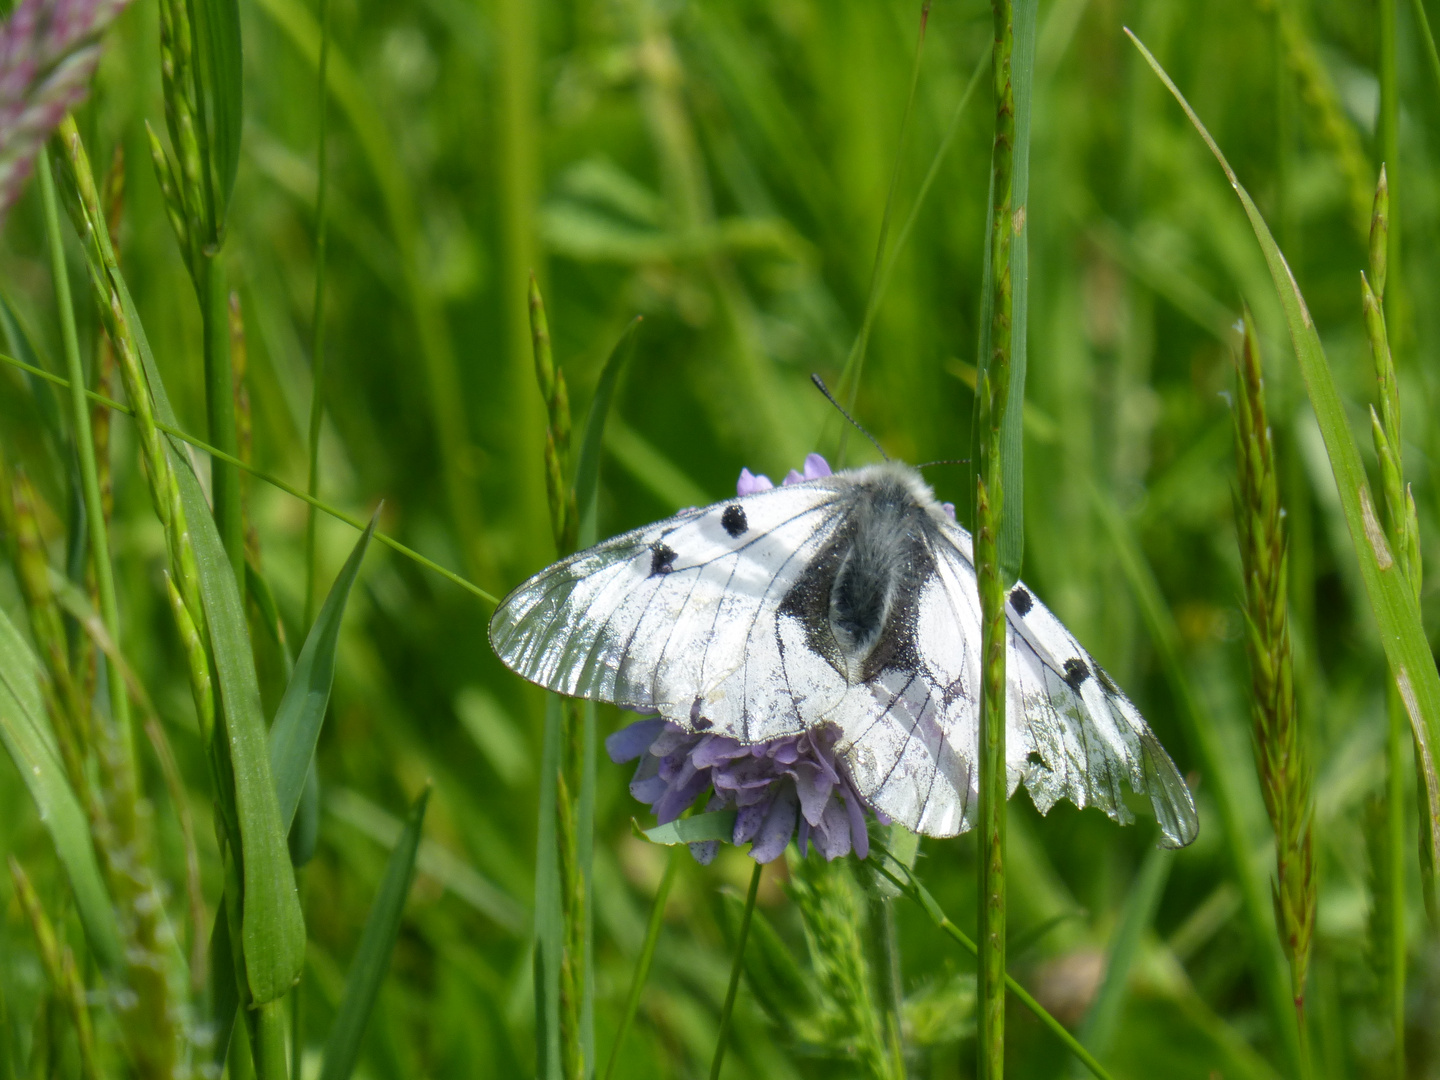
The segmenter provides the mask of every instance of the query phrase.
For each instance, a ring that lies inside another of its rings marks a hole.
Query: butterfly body
[[[909,466],[887,462],[740,496],[632,531],[563,560],[523,584],[502,602],[491,624],[492,647],[509,668],[551,690],[657,714],[690,731],[712,733],[750,744],[826,728],[853,786],[871,807],[927,835],[950,836],[974,824],[981,621],[970,537]],[[1022,584],[1008,594],[1008,788],[1024,782],[1042,812],[1061,796],[1129,821],[1122,785],[1149,796],[1169,843],[1186,844],[1196,834],[1195,811],[1188,790],[1138,712],[1059,622]]]

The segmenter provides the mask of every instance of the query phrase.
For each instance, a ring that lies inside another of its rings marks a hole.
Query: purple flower
[[[760,864],[779,858],[792,838],[797,839],[802,857],[811,844],[829,860],[853,851],[862,859],[868,857],[867,811],[884,824],[889,820],[868,810],[833,755],[834,733],[820,729],[748,746],[722,735],[689,732],[661,718],[651,716],[634,722],[606,739],[608,755],[617,763],[640,759],[629,788],[635,798],[650,805],[660,825],[675,820],[706,791],[711,791],[706,810],[736,809],[733,843],[751,843],[750,855]],[[808,455],[802,472],[792,470],[782,483],[787,485],[832,475],[828,463],[818,454]],[[742,470],[736,490],[742,496],[774,488],[768,477]],[[690,844],[695,859],[708,865],[718,851],[717,840]]]
[[[100,55],[99,37],[129,0],[22,0],[0,30],[0,219],[15,201],[31,173],[36,153],[67,112],[83,100]]]

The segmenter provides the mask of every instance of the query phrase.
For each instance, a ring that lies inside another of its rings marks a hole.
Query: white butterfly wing
[[[950,836],[974,826],[978,800],[977,761],[980,612],[969,535],[949,526],[942,540],[929,545],[936,569],[920,591],[915,610],[914,650],[897,650],[908,662],[884,669],[869,685],[870,695],[855,694],[846,704],[840,753],[860,794],[875,808],[924,835]],[[1022,781],[1043,814],[1061,797],[1081,807],[1096,806],[1121,823],[1133,820],[1123,788],[1150,797],[1167,845],[1182,846],[1193,840],[1199,827],[1190,791],[1137,710],[1052,613],[1019,584],[1007,598],[1007,768],[1009,793]]]
[[[505,598],[491,622],[491,642],[499,658],[522,676],[559,693],[608,701],[753,743],[805,730],[808,718],[829,710],[847,689],[835,671],[795,640],[791,650],[777,630],[777,610],[798,578],[832,536],[843,515],[847,482],[839,477],[757,493],[679,515],[613,539],[547,568]]]
[[[750,744],[829,724],[842,732],[835,748],[859,794],[875,809],[925,835],[950,836],[973,827],[976,809],[980,614],[969,534],[948,523],[927,532],[928,569],[886,629],[885,666],[853,686],[816,644],[827,632],[811,586],[828,596],[829,568],[853,507],[854,481],[836,476],[745,496],[635,530],[558,563],[523,584],[502,602],[491,624],[491,642],[499,658],[521,675],[552,690],[657,713],[689,730],[711,731]],[[1198,828],[1189,790],[1137,711],[1062,624],[1021,585],[1008,594],[1007,789],[1023,781],[1042,813],[1060,798],[1101,809],[1119,822],[1132,820],[1123,788],[1149,796],[1168,844],[1189,844]]]

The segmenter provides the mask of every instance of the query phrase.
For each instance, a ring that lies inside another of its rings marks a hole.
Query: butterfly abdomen
[[[858,489],[849,534],[838,546],[835,573],[829,592],[828,626],[852,682],[865,680],[878,668],[874,661],[881,652],[887,657],[905,646],[914,596],[928,558],[923,537],[926,509],[916,498],[911,485],[899,476],[882,474]]]

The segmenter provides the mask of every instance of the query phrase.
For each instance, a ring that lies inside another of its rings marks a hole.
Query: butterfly
[[[974,827],[978,805],[977,755],[981,617],[970,535],[909,465],[888,461],[749,493],[633,530],[555,563],[519,586],[501,602],[490,624],[491,647],[508,668],[544,688],[662,717],[690,732],[719,734],[749,745],[827,727],[852,786],[871,809],[925,836],[952,836]],[[1007,592],[1007,793],[1023,783],[1042,814],[1060,799],[1099,808],[1121,824],[1134,820],[1124,789],[1149,798],[1167,846],[1185,846],[1199,831],[1194,800],[1182,777],[1134,705],[1061,623],[1022,583]]]

